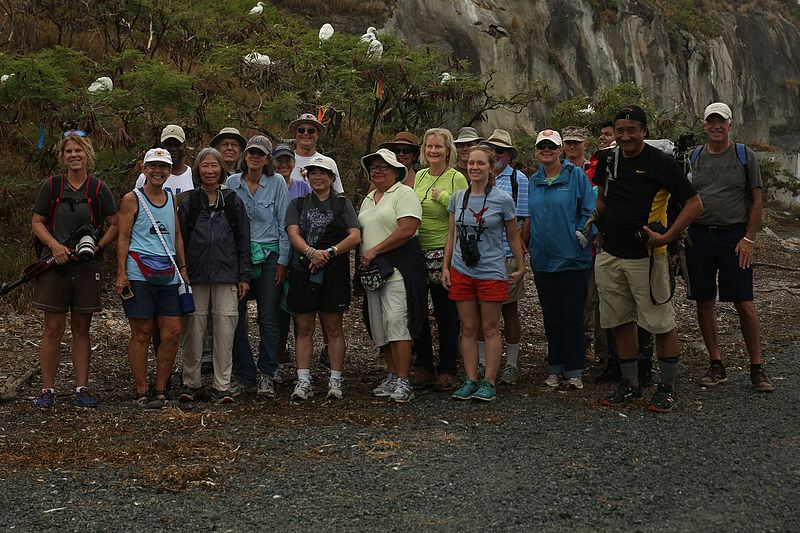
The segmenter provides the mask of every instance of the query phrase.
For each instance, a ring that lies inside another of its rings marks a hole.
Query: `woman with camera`
[[[193,401],[202,388],[201,359],[203,348],[203,336],[206,329],[209,310],[213,315],[212,331],[214,376],[211,397],[220,403],[230,403],[234,401],[230,388],[231,377],[233,337],[238,320],[238,302],[247,294],[251,274],[250,243],[250,227],[243,203],[234,191],[220,188],[227,174],[222,154],[213,148],[205,148],[197,154],[192,173],[200,180],[200,187],[191,191],[182,201],[179,208],[180,227],[184,242],[188,274],[193,282],[195,312],[188,315],[182,350],[183,372],[183,387],[179,397],[180,401]]]
[[[43,381],[41,393],[34,403],[37,408],[52,408],[55,401],[55,379],[58,368],[61,341],[66,325],[66,316],[69,311],[72,336],[72,358],[75,375],[74,404],[80,407],[97,407],[98,402],[88,391],[90,356],[90,324],[93,313],[101,309],[101,274],[98,255],[117,238],[117,211],[113,196],[107,185],[88,173],[95,160],[93,145],[83,131],[66,131],[58,146],[59,157],[65,168],[59,176],[54,175],[43,181],[33,209],[32,228],[39,261],[52,260],[56,265],[34,279],[32,305],[44,311],[44,335],[39,354]]]
[[[466,378],[451,397],[461,400],[472,399],[491,402],[496,396],[496,379],[501,361],[502,344],[499,326],[499,320],[503,303],[508,297],[509,284],[520,283],[524,275],[524,258],[521,240],[516,224],[516,213],[513,198],[496,187],[490,173],[495,163],[495,152],[489,147],[481,145],[471,148],[468,163],[470,187],[453,195],[449,204],[450,219],[441,278],[442,284],[456,304],[461,322],[461,346]],[[479,383],[478,368],[478,332],[483,331],[486,347],[485,377]],[[503,244],[503,231],[507,236],[508,242],[520,269],[508,275]]]
[[[313,347],[313,338],[317,312],[329,346],[330,368],[327,399],[342,399],[342,371],[345,349],[345,341],[342,329],[342,318],[350,303],[350,274],[349,251],[360,243],[361,233],[357,217],[350,200],[335,193],[332,187],[335,180],[335,163],[329,158],[317,153],[305,166],[306,176],[313,192],[290,202],[286,217],[287,232],[293,247],[289,270],[289,289],[287,299],[288,310],[294,314],[297,326],[296,351],[298,380],[290,398],[304,400],[313,396],[310,369]]]
[[[588,230],[584,227],[595,206],[595,196],[591,183],[583,170],[567,160],[561,161],[562,139],[558,132],[544,129],[537,135],[535,155],[541,164],[537,173],[531,176],[528,201],[531,218],[526,221],[526,230],[530,231],[529,247],[534,278],[543,314],[545,331],[548,342],[548,376],[544,384],[554,389],[562,385],[568,389],[583,389],[582,377],[586,353],[583,325],[583,312],[592,262],[592,253],[589,244],[594,234],[592,225]]]

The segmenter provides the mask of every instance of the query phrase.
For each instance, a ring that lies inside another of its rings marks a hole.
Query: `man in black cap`
[[[599,188],[597,205],[603,250],[596,258],[595,272],[600,301],[601,324],[603,328],[613,328],[623,378],[614,393],[601,402],[608,406],[622,405],[642,395],[638,380],[637,358],[638,354],[637,324],[654,333],[662,380],[649,405],[650,411],[671,412],[676,402],[675,387],[678,359],[678,345],[673,306],[670,302],[669,259],[666,248],[702,211],[702,203],[676,161],[668,155],[644,143],[647,132],[647,116],[639,106],[630,105],[623,108],[615,115],[614,128],[617,147],[609,151],[606,159],[599,162],[593,179]],[[667,207],[670,202],[683,205],[671,226],[667,230]]]

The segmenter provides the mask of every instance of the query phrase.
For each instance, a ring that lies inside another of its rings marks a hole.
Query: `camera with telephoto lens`
[[[480,259],[480,252],[478,248],[478,242],[475,235],[460,235],[459,238],[462,258],[467,266],[471,267],[475,267],[478,263]]]
[[[635,241],[643,246],[646,246],[649,240],[649,235],[642,229],[638,229],[640,230],[635,231],[633,235]],[[654,232],[660,234],[665,234],[668,230],[660,223],[656,222],[647,225],[648,228]]]
[[[88,224],[77,229],[73,237],[78,239],[74,249],[77,256],[83,261],[90,261],[96,258],[95,247],[100,238],[99,230]]]

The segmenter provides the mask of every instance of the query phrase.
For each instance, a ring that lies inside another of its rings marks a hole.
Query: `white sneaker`
[[[328,384],[328,392],[326,398],[331,399],[341,400],[343,396],[342,383],[342,378],[334,378],[330,377]]]
[[[544,382],[545,386],[552,388],[556,388],[560,386],[560,381],[559,376],[554,374],[550,374]]]
[[[396,384],[397,378],[396,376],[390,373],[373,391],[373,395],[377,397],[389,397],[394,392]]]
[[[570,390],[579,389],[583,389],[583,385],[581,377],[573,377],[567,379],[564,384],[564,388]]]
[[[274,386],[270,376],[265,375],[261,375],[259,382],[257,392],[258,395],[272,398],[276,397],[275,396]]]
[[[394,390],[389,397],[390,401],[401,403],[407,403],[414,399],[413,385],[408,378],[402,378],[398,377],[396,383]]]
[[[311,381],[300,379],[295,382],[295,387],[293,393],[291,394],[290,401],[295,399],[304,400],[314,396]]]

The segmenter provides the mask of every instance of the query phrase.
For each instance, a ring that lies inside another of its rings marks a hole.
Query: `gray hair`
[[[210,155],[216,159],[220,166],[221,172],[219,182],[220,185],[224,184],[228,176],[228,174],[225,163],[220,152],[216,148],[205,147],[197,155],[192,170],[192,177],[196,187],[201,184],[199,167],[203,159]]]

